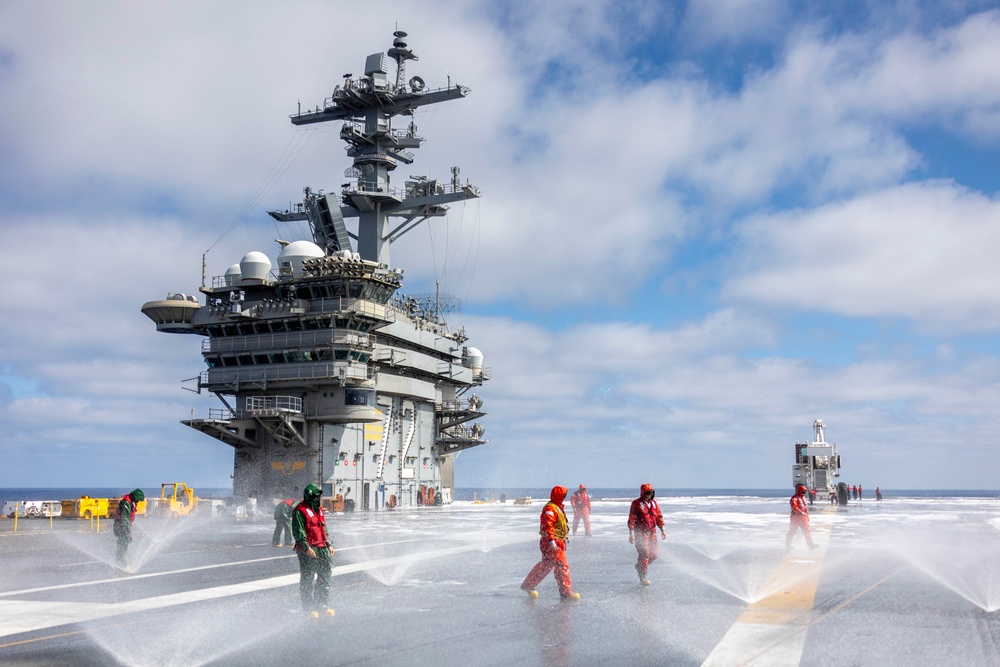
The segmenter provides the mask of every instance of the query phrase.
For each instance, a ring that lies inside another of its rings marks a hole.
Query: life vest
[[[808,517],[809,513],[808,506],[803,497],[796,494],[791,497],[790,500],[791,513],[794,517],[795,515]]]
[[[567,540],[569,533],[569,529],[567,519],[564,511],[559,505],[553,502],[549,502],[544,506],[541,516],[541,524],[539,534],[546,537],[551,535],[554,539]]]
[[[304,525],[307,545],[313,547],[329,547],[325,525],[325,517],[322,507],[316,512],[303,501],[296,506],[294,510],[301,513],[304,517]]]

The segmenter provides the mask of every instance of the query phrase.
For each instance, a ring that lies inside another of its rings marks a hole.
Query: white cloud
[[[1000,327],[1000,306],[996,298],[996,286],[1000,284],[1000,268],[992,257],[1000,241],[1000,202],[944,182],[912,183],[864,195],[817,209],[754,217],[739,229],[742,245],[738,252],[745,264],[727,282],[723,293],[731,298],[808,311],[828,312],[856,317],[913,319],[924,331],[996,332]]]
[[[473,485],[499,484],[513,477],[520,486],[543,486],[556,482],[601,480],[606,486],[629,486],[649,478],[669,487],[729,486],[734,488],[779,487],[789,483],[793,442],[811,437],[812,419],[825,418],[830,441],[839,443],[853,481],[902,488],[989,488],[1000,460],[986,435],[999,424],[993,407],[1000,396],[1000,387],[987,377],[1000,367],[996,359],[967,359],[934,369],[921,359],[861,361],[837,367],[802,359],[741,357],[742,352],[771,339],[768,330],[731,312],[720,312],[680,330],[659,330],[622,322],[599,327],[585,325],[554,334],[531,324],[499,319],[466,319],[494,370],[494,379],[484,387],[487,435],[492,445],[459,458],[462,474]],[[975,470],[949,464],[960,443],[965,457],[973,457],[983,465]],[[880,468],[875,461],[894,460],[894,468]]]
[[[790,9],[784,0],[692,0],[688,5],[684,23],[684,31],[692,42],[701,47],[711,46],[720,42],[739,43],[761,39],[770,40],[780,35],[787,29],[790,16]]]
[[[635,48],[675,27],[664,4],[580,2],[501,7],[481,2],[448,2],[440,12],[391,4],[420,59],[408,68],[436,88],[450,78],[474,89],[469,99],[417,112],[419,131],[427,140],[412,171],[398,170],[394,183],[414,172],[444,179],[456,163],[485,197],[405,236],[393,256],[406,270],[406,290],[432,291],[434,278],[484,313],[484,303],[514,303],[522,313],[568,312],[577,323],[558,329],[504,315],[455,315],[487,357],[496,378],[483,389],[490,446],[459,457],[460,483],[550,485],[554,478],[627,485],[649,480],[674,486],[782,486],[787,483],[791,444],[823,416],[854,470],[882,478],[857,480],[872,486],[990,486],[1000,465],[989,444],[996,429],[996,357],[971,358],[955,332],[996,331],[1000,318],[993,302],[998,218],[996,199],[944,182],[901,184],[933,155],[920,155],[905,139],[911,127],[939,127],[975,142],[996,140],[999,17],[988,12],[931,31],[828,33],[789,15],[782,3],[693,3],[689,21],[714,48],[773,38],[777,51],[773,67],[753,63],[736,91],[705,74],[709,49],[677,62],[636,63]],[[88,483],[155,483],[162,474],[196,483],[229,478],[232,450],[176,422],[219,403],[181,390],[180,381],[202,370],[197,337],[159,335],[138,307],[171,291],[197,293],[201,257],[250,199],[252,215],[207,254],[209,281],[251,249],[274,255],[276,230],[259,209],[283,206],[307,185],[336,191],[347,163],[335,127],[299,133],[286,121],[298,100],[311,107],[391,40],[384,2],[353,6],[350,21],[329,3],[268,4],[6,4],[0,10],[0,145],[0,250],[5,271],[0,356],[0,432],[20,465],[16,478],[74,485],[79,470],[92,469]],[[887,358],[865,340],[856,340],[859,360],[808,359],[786,348],[778,322],[804,311],[873,319],[900,318],[943,333],[933,355]],[[698,287],[722,281],[723,307],[715,289],[679,295],[700,305],[690,317],[670,312],[678,295],[642,297],[637,290],[673,280],[675,258]],[[707,248],[733,226],[741,242],[730,256],[676,256],[687,244]],[[809,208],[783,213],[773,194],[791,191]],[[958,442],[980,463],[973,472],[950,461]],[[279,176],[256,202],[253,193],[274,166]],[[767,210],[733,222],[732,210]],[[289,165],[280,160],[287,147],[299,156]]]

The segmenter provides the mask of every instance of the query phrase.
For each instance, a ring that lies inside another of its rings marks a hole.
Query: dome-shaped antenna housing
[[[226,271],[224,275],[224,282],[227,287],[232,287],[237,285],[241,278],[241,271],[240,264],[237,263],[230,266]]]
[[[271,263],[268,257],[264,253],[257,251],[253,251],[246,254],[242,259],[239,264],[242,280],[247,281],[251,281],[262,282],[266,280],[271,269]]]
[[[301,277],[303,272],[303,264],[306,260],[324,257],[326,253],[316,244],[306,240],[298,240],[285,245],[281,250],[277,258],[278,269],[281,276]]]

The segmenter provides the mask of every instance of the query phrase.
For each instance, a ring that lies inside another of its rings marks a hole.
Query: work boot
[[[522,584],[520,588],[528,594],[532,598],[537,598],[539,593],[535,590]]]
[[[330,608],[326,608],[323,613],[324,617],[331,618],[335,616],[335,612],[334,610]]]
[[[579,593],[573,593],[561,596],[563,601],[578,601],[581,597]]]

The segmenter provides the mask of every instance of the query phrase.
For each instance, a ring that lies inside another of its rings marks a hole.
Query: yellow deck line
[[[810,624],[832,522],[811,523],[813,540],[820,548],[808,550],[801,535],[797,534],[795,540],[796,548],[785,556],[760,590],[767,593],[764,597],[750,604],[704,662],[703,667],[731,667],[735,665],[766,665],[772,667],[797,667],[800,662],[807,628]],[[832,514],[835,508],[824,508],[818,514]]]

